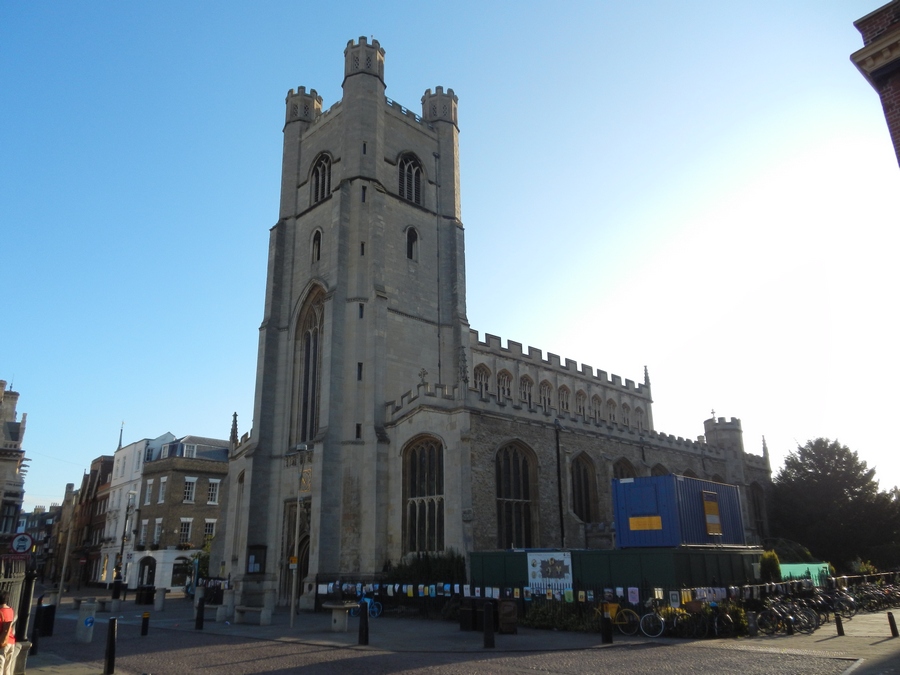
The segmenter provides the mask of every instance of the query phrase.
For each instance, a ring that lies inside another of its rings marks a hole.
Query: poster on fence
[[[538,553],[527,553],[529,583],[532,588],[540,588],[558,590],[572,587],[573,583],[571,560],[571,552],[542,552]]]

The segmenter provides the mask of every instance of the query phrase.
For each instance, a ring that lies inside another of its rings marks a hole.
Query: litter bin
[[[498,606],[498,620],[499,628],[498,632],[502,634],[517,634],[517,621],[518,607],[515,600],[504,599],[499,601]]]
[[[475,622],[474,616],[475,612],[474,601],[470,598],[465,598],[461,600],[459,611],[460,630],[465,631],[471,631],[475,630],[474,626]]]

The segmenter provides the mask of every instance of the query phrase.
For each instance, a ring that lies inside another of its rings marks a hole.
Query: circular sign
[[[31,536],[26,533],[22,533],[15,536],[10,543],[10,549],[15,553],[25,553],[30,551],[33,544],[33,540]]]
[[[94,624],[94,617],[90,616],[86,617],[84,621],[84,625],[87,627],[92,627]]]

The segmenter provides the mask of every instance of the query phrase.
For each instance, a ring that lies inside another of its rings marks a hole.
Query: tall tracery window
[[[576,395],[576,413],[582,417],[586,417],[586,395],[584,391],[579,391]]]
[[[559,389],[558,393],[559,403],[559,411],[569,412],[570,408],[570,392],[568,387],[564,386]]]
[[[636,478],[636,472],[632,464],[626,459],[622,458],[615,463],[613,467],[613,471],[614,477],[618,479],[627,478]]]
[[[487,397],[489,391],[490,371],[484,365],[478,365],[474,370],[474,381],[475,387],[478,392],[480,397]]]
[[[550,410],[551,406],[552,387],[549,382],[543,381],[540,385],[540,404],[545,412]]]
[[[634,410],[634,416],[635,426],[641,431],[646,430],[645,414],[642,408],[639,407]]]
[[[651,470],[651,476],[666,476],[670,474],[669,470],[665,466],[660,464],[656,464]]]
[[[607,401],[607,418],[609,422],[614,423],[616,422],[616,403],[611,399]]]
[[[521,376],[519,383],[519,397],[522,402],[526,404],[528,408],[532,408],[533,392],[533,381],[527,376]]]
[[[573,512],[584,523],[595,522],[595,518],[598,513],[596,484],[594,466],[590,459],[583,452],[572,462],[572,480]]]
[[[517,444],[509,444],[500,449],[496,457],[496,479],[498,544],[498,548],[531,548],[537,540],[535,529],[535,519],[533,514],[532,494],[536,495],[536,463],[531,453],[525,448]]]
[[[628,404],[622,404],[622,424],[627,427],[630,426],[631,419],[630,414],[631,410]]]
[[[503,401],[511,398],[511,387],[512,377],[510,373],[506,371],[502,371],[497,375],[498,395],[498,400]]]
[[[316,161],[313,167],[311,182],[312,197],[311,202],[315,204],[325,199],[331,193],[331,160],[328,155],[322,154]]]
[[[404,456],[404,476],[403,480],[406,507],[405,514],[405,552],[439,552],[444,550],[444,517],[443,448],[441,442],[431,437],[425,437],[414,441],[407,449]]]
[[[294,444],[308,441],[314,438],[318,429],[321,353],[324,319],[324,293],[321,288],[317,288],[310,293],[299,315],[295,337],[294,360],[294,394],[296,398],[294,427],[292,436]]]
[[[422,204],[421,184],[422,178],[422,169],[417,159],[411,155],[405,155],[400,158],[398,165],[399,169],[399,196],[416,204]]]

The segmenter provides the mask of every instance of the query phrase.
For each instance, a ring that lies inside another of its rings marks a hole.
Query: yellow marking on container
[[[642,517],[629,517],[629,527],[632,531],[655,530],[663,530],[661,516],[644,516]]]

